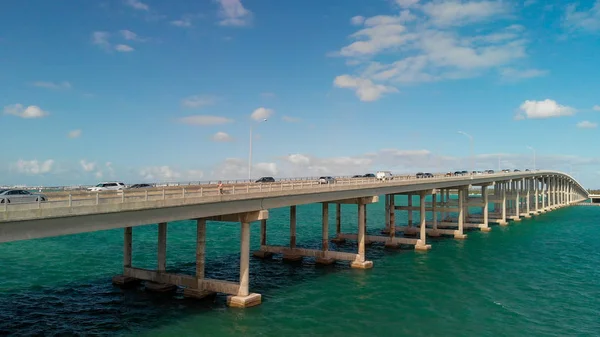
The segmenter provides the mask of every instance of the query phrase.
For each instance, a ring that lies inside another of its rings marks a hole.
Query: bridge
[[[365,259],[365,248],[371,242],[382,242],[386,247],[413,246],[415,250],[428,251],[431,247],[426,237],[448,236],[458,239],[466,239],[465,229],[491,230],[490,223],[503,225],[589,199],[588,192],[575,179],[564,173],[552,171],[535,171],[446,177],[442,175],[418,179],[413,176],[396,177],[392,180],[380,181],[370,178],[343,179],[331,184],[320,184],[316,181],[291,181],[263,184],[227,185],[221,190],[215,186],[187,186],[180,188],[157,188],[140,191],[121,191],[114,193],[73,193],[53,195],[49,201],[27,204],[0,204],[0,242],[6,242],[122,228],[124,233],[123,275],[113,277],[113,283],[124,287],[144,280],[146,289],[157,291],[169,291],[178,286],[183,287],[185,296],[201,298],[216,292],[228,294],[228,304],[235,307],[248,307],[261,303],[261,295],[249,292],[250,223],[260,222],[260,250],[253,253],[256,258],[268,258],[274,254],[283,254],[283,260],[297,260],[311,256],[320,264],[330,264],[336,261],[349,261],[352,268],[366,269],[373,267],[373,262]],[[241,226],[239,283],[204,278],[206,227],[212,221],[236,223]],[[196,275],[171,274],[166,272],[167,228],[169,222],[192,219],[196,221]],[[321,249],[308,249],[296,247],[297,205],[322,203]],[[157,270],[137,268],[132,265],[132,227],[158,223]],[[267,245],[267,222],[270,208],[290,207],[290,237],[288,246]],[[380,235],[366,235],[368,205],[379,201],[380,196],[384,196],[385,210],[385,225]],[[343,233],[341,226],[341,204],[355,204],[358,211],[357,228],[355,233]],[[330,249],[329,242],[340,242],[354,239],[357,243],[357,253],[338,252]],[[335,204],[336,233],[334,238],[329,237],[329,204]],[[408,223],[396,224],[397,211],[408,211]],[[396,195],[408,195],[407,205],[396,205]],[[481,214],[470,214],[473,207],[481,208]],[[413,197],[418,197],[419,202],[413,205]],[[418,212],[418,219],[414,219],[414,212]]]

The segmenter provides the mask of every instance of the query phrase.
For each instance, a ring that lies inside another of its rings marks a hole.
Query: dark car
[[[424,173],[422,172],[420,172],[416,174],[416,178],[424,178]]]
[[[371,173],[368,173],[366,174],[362,177],[369,178],[376,178],[376,175]]]
[[[494,170],[487,170],[486,173],[490,174],[494,174],[495,173]]]
[[[462,173],[460,174],[464,175],[468,175],[469,174],[468,171],[464,170],[460,172]]]
[[[532,170],[528,169],[525,169],[526,172],[530,172]]]
[[[275,179],[272,177],[261,177],[260,179],[256,180],[256,183],[271,183],[275,182]]]
[[[153,187],[152,185],[143,183],[144,184],[135,184],[130,186],[129,189],[145,188],[149,188]]]
[[[423,178],[432,178],[435,176],[431,173],[423,173]]]
[[[454,174],[455,176],[459,176],[463,175],[462,171],[455,171]]]
[[[361,178],[364,176],[362,175],[356,175],[352,176],[352,178]]]
[[[514,169],[513,173],[514,172],[520,172],[520,170],[518,169]]]

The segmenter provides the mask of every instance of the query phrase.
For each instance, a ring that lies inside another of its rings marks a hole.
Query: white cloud
[[[134,48],[128,45],[123,44],[119,44],[115,46],[115,50],[119,51],[120,52],[131,52],[135,50]]]
[[[555,100],[547,99],[542,101],[538,101],[526,100],[519,108],[520,111],[517,114],[515,118],[518,119],[541,119],[555,117],[566,116],[570,116],[576,113],[576,109],[571,107],[558,104]]]
[[[595,31],[600,30],[600,0],[596,0],[596,1],[591,9],[579,11],[577,9],[577,5],[573,3],[567,6],[565,15],[563,23],[566,27],[572,29],[572,30],[579,29],[587,31]]]
[[[21,173],[31,175],[35,175],[49,173],[52,169],[54,165],[54,160],[50,159],[46,160],[47,161],[40,162],[37,160],[32,160],[28,161],[19,159],[14,166],[20,174]]]
[[[355,16],[351,18],[351,24],[354,25],[362,25],[364,23],[365,19],[363,16]]]
[[[548,74],[548,71],[544,70],[534,69],[523,69],[505,68],[500,70],[501,76],[503,80],[508,81],[518,81],[518,80],[531,78],[544,76]]]
[[[37,81],[33,83],[33,86],[56,90],[65,89],[69,89],[72,87],[70,83],[66,81],[60,82],[51,82],[41,81]]]
[[[588,121],[584,121],[577,123],[577,127],[580,128],[590,129],[591,128],[597,128],[598,125],[599,124]]]
[[[381,84],[374,84],[371,80],[363,78],[353,77],[349,75],[342,75],[335,78],[334,82],[334,86],[341,88],[345,88],[354,89],[357,97],[362,101],[368,102],[378,100],[383,94],[388,93],[393,93],[399,91],[395,88],[390,86],[386,86]]]
[[[432,23],[438,26],[458,26],[483,21],[507,13],[508,9],[507,5],[501,1],[465,1],[451,0],[442,2],[430,2],[423,5],[422,9],[425,14],[430,17]]]
[[[110,33],[101,31],[96,31],[92,33],[92,43],[101,47],[105,49],[109,49],[110,45],[109,41]]]
[[[219,23],[220,25],[227,26],[246,26],[250,24],[252,19],[252,13],[243,6],[240,0],[217,0],[220,6],[220,15],[223,19]]]
[[[288,116],[282,116],[282,120],[289,123],[297,123],[301,121],[301,119],[299,118]]]
[[[247,179],[248,175],[248,161],[244,159],[234,158],[227,158],[224,162],[216,166],[214,170],[212,171],[211,176],[216,179]],[[272,162],[268,163],[264,162],[262,163],[257,163],[252,166],[252,174],[253,178],[263,176],[276,176],[280,173],[277,164]]]
[[[419,0],[395,0],[396,4],[403,8],[408,8],[413,6],[419,3]]]
[[[381,85],[390,90],[397,84],[406,84],[461,79],[482,76],[490,69],[503,67],[508,68],[517,61],[527,57],[524,26],[512,24],[501,27],[496,23],[488,24],[493,19],[500,17],[510,19],[510,9],[506,2],[496,1],[432,1],[421,5],[416,1],[396,1],[402,7],[412,7],[401,11],[399,15],[377,15],[363,19],[364,27],[349,36],[354,41],[329,55],[346,57],[345,63],[355,69],[355,74],[342,75],[371,81],[363,85],[371,88]],[[527,70],[507,70],[504,75],[522,78],[540,76],[543,71],[535,69]],[[465,30],[464,25],[478,23],[474,29]]]
[[[184,117],[178,119],[179,122],[190,125],[218,125],[225,124],[233,122],[233,120],[229,118],[219,116],[203,115],[192,115]]]
[[[214,105],[217,101],[217,99],[215,96],[205,95],[194,95],[186,98],[181,101],[182,106],[189,108],[200,108],[206,106]]]
[[[82,130],[78,129],[67,132],[69,133],[68,134],[68,137],[71,138],[79,138],[82,134]]]
[[[139,174],[144,180],[149,181],[156,182],[171,181],[181,177],[181,174],[168,166],[161,166],[157,167],[150,167],[144,168],[140,170]]]
[[[233,141],[233,138],[228,134],[224,132],[217,132],[212,136],[212,140],[216,142],[228,142]]]
[[[146,4],[138,0],[125,0],[124,3],[128,6],[137,10],[149,11],[149,6]]]
[[[260,108],[254,110],[251,115],[251,118],[258,121],[259,120],[268,119],[274,112],[274,110],[265,108],[264,107],[260,107]]]
[[[79,162],[82,168],[85,172],[90,172],[95,170],[96,168],[96,163],[94,162],[87,162],[87,161],[83,159]]]
[[[600,111],[600,105],[596,105],[591,108],[595,111]]]
[[[172,26],[173,25],[179,27],[191,27],[192,25],[191,18],[182,18],[178,20],[174,20],[170,22]]]
[[[29,119],[42,118],[50,114],[46,111],[42,110],[40,107],[31,105],[31,106],[24,107],[22,104],[13,104],[15,105],[4,106],[4,114],[14,115],[25,119]]]
[[[148,40],[146,38],[142,38],[135,33],[129,30],[120,30],[119,32],[123,38],[123,39],[131,41],[144,42]]]

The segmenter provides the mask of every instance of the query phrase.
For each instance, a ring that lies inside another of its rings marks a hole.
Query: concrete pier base
[[[177,289],[177,286],[173,284],[159,283],[154,282],[146,281],[144,285],[146,290],[153,292],[154,292],[162,293],[171,292]]]
[[[265,251],[259,251],[261,250],[253,252],[253,256],[257,258],[264,259],[268,259],[272,257],[273,255],[273,253]]]
[[[284,261],[291,262],[297,262],[302,260],[302,255],[300,255],[292,253],[285,252],[282,254],[282,258]]]
[[[373,268],[373,262],[371,261],[353,261],[351,264],[351,268],[358,269],[368,269]]]
[[[454,236],[455,239],[466,239],[467,237],[467,235],[465,234],[461,234],[459,230],[455,231]]]
[[[130,277],[123,275],[117,275],[112,278],[112,284],[118,286],[122,288],[127,288],[135,286],[139,284],[142,281],[136,278]]]
[[[334,263],[335,263],[336,260],[332,258],[322,257],[318,257],[314,259],[316,264],[325,265],[330,265]]]
[[[493,229],[490,227],[480,227],[480,231],[485,232],[489,232]]]
[[[427,251],[431,249],[431,245],[429,244],[425,244],[420,240],[418,240],[417,243],[414,248],[417,251]]]
[[[232,296],[227,296],[227,302],[228,306],[232,307],[241,308],[245,308],[255,306],[261,304],[262,300],[262,295],[255,293],[251,293],[246,296],[238,296],[240,295]]]

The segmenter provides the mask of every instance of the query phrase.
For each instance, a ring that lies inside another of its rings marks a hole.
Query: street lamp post
[[[249,149],[249,154],[248,173],[248,178],[251,183],[252,180],[252,161],[253,141],[253,130],[254,124],[251,124],[250,127]],[[266,122],[267,120],[266,118],[262,120],[257,123]]]
[[[464,135],[470,139],[470,147],[471,165],[471,170],[473,173],[474,169],[474,159],[473,148],[473,144],[474,140],[472,136],[462,131],[458,131],[458,133]]]
[[[531,150],[532,150],[533,154],[533,169],[535,172],[536,168],[536,152],[534,148],[530,146],[526,147]]]

